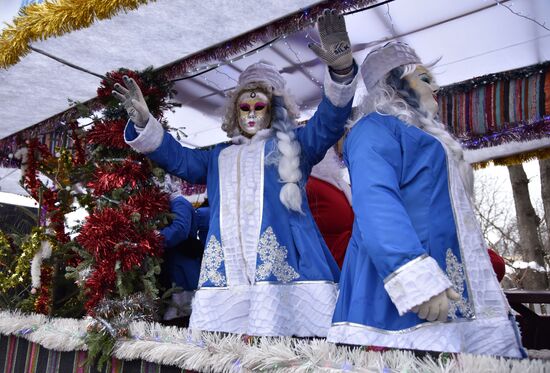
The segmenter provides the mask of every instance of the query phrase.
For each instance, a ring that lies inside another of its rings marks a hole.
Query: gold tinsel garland
[[[43,40],[52,36],[60,36],[69,32],[88,27],[96,20],[101,20],[110,18],[121,12],[137,9],[139,6],[155,0],[47,0],[42,4],[31,4],[21,9],[18,16],[14,18],[13,25],[8,25],[0,35],[0,68],[6,68],[17,63],[24,56],[29,52],[29,44],[34,41]]]
[[[28,281],[30,277],[31,260],[41,247],[41,243],[43,239],[48,239],[45,234],[43,227],[34,227],[30,235],[21,246],[20,251],[15,262],[15,267],[11,266],[7,264],[8,270],[0,272],[0,292],[4,292]],[[10,256],[7,251],[12,249],[6,236],[0,231],[0,258],[9,258]]]
[[[521,164],[535,159],[543,159],[550,158],[550,148],[545,148],[521,153],[506,157],[493,159],[488,161],[473,163],[472,167],[476,170],[482,169],[492,165],[499,166],[508,166]]]

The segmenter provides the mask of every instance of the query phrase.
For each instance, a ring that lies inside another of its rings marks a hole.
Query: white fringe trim
[[[287,337],[282,338],[264,337],[256,339],[251,343],[245,343],[246,337],[238,335],[202,332],[193,332],[187,329],[163,326],[159,324],[139,322],[131,325],[129,330],[134,339],[117,341],[113,356],[124,360],[139,359],[154,363],[175,366],[185,369],[208,372],[237,372],[263,369],[280,372],[404,372],[506,372],[547,372],[550,368],[550,361],[525,359],[519,360],[464,354],[449,355],[438,359],[430,356],[418,357],[411,352],[395,350],[383,352],[367,351],[363,349],[338,346],[321,339],[306,340]],[[0,315],[0,333],[6,335],[16,335],[49,349],[61,351],[87,350],[83,341],[86,331],[86,321],[73,319],[54,319],[41,315],[24,315],[18,312],[2,311]]]

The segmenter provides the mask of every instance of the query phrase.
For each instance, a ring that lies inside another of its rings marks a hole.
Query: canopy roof
[[[138,70],[151,66],[158,68],[173,64],[217,44],[236,51],[233,62],[215,59],[220,50],[211,52],[212,59],[194,64],[199,70],[207,65],[221,63],[220,67],[195,77],[176,82],[177,99],[185,106],[174,116],[170,117],[173,126],[184,126],[190,144],[201,146],[224,140],[218,120],[226,92],[232,89],[240,72],[250,63],[263,59],[274,62],[284,74],[303,111],[314,108],[320,98],[323,67],[307,47],[308,43],[318,37],[312,26],[290,34],[278,32],[281,37],[246,58],[238,57],[274,39],[274,32],[262,27],[284,17],[295,16],[291,20],[307,18],[309,8],[317,4],[328,7],[344,3],[368,9],[348,13],[346,19],[356,59],[360,63],[370,48],[388,40],[397,39],[411,44],[425,62],[441,58],[434,71],[441,86],[486,74],[526,66],[550,59],[550,32],[526,16],[542,24],[550,24],[550,2],[543,0],[478,0],[356,1],[343,2],[295,0],[269,1],[241,0],[229,1],[159,0],[96,22],[89,27],[31,43],[32,47],[100,75],[121,67]],[[33,50],[16,64],[0,71],[0,139],[8,136],[64,111],[69,107],[68,99],[82,102],[94,98],[100,79],[93,75],[77,70]],[[254,34],[253,40],[243,44],[247,34]],[[238,35],[243,46],[232,44]],[[179,79],[186,74],[176,73],[172,76]]]

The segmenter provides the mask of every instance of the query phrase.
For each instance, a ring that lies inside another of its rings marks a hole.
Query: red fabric
[[[489,248],[488,251],[490,258],[491,263],[495,273],[499,282],[504,278],[505,272],[505,262],[503,258],[496,252],[493,250]]]
[[[326,182],[311,176],[306,185],[306,190],[310,209],[322,235],[328,247],[339,266],[341,269],[343,263],[347,246],[351,236],[354,216],[353,211],[343,192],[334,186]]]

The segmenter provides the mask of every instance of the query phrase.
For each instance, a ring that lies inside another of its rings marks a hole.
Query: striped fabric
[[[9,373],[55,373],[59,372],[66,373],[94,373],[99,371],[94,367],[85,367],[84,362],[87,356],[87,352],[82,351],[60,352],[47,349],[39,345],[13,335],[7,336],[0,334],[0,372]],[[190,371],[171,366],[160,365],[140,360],[125,361],[112,358],[110,373],[181,373]]]
[[[492,74],[442,88],[438,94],[438,100],[440,111],[440,117],[454,135],[465,141],[481,136],[504,133],[518,127],[522,126],[522,131],[516,131],[517,140],[530,140],[532,135],[526,126],[549,122],[550,110],[550,63],[545,63],[520,69],[497,74]],[[541,130],[539,125],[535,138],[548,137],[548,131]]]

